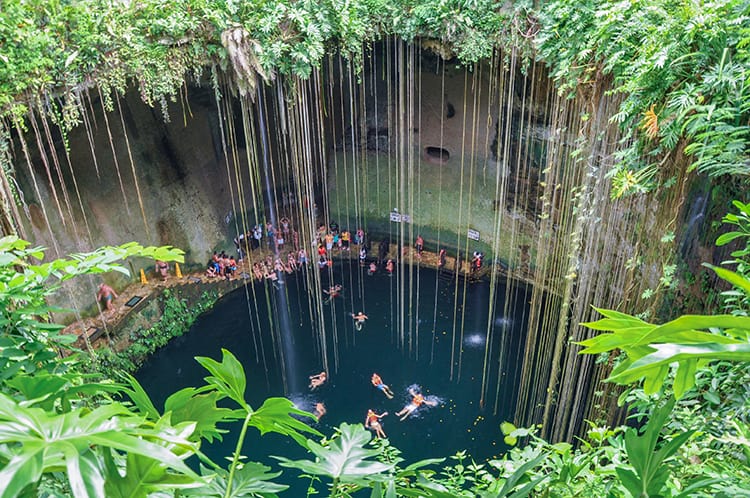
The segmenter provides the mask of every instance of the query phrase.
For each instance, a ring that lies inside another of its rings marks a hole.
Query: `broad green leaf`
[[[498,495],[499,496],[506,496],[516,488],[517,484],[528,477],[526,473],[538,465],[541,464],[547,455],[543,453],[530,460],[527,461],[519,467],[508,477],[506,479]],[[531,490],[529,489],[522,492],[519,496],[525,496]],[[546,476],[542,476],[543,479]]]
[[[34,400],[42,398],[53,397],[69,382],[65,377],[44,373],[37,375],[18,375],[8,381],[8,384],[18,390],[23,395],[26,400]]]
[[[271,481],[281,475],[281,472],[269,472],[271,468],[262,464],[254,462],[246,462],[240,469],[236,471],[233,478],[231,491],[228,496],[232,498],[273,497],[289,488],[287,484],[279,484]],[[213,474],[213,478],[205,486],[184,491],[183,495],[209,498],[214,497],[222,498],[226,496],[228,473],[222,469],[211,471],[201,466],[201,472],[205,477]]]
[[[311,440],[306,441],[310,450],[316,456],[318,461],[302,460],[293,461],[279,456],[273,457],[281,461],[281,466],[295,468],[312,475],[325,476],[347,483],[365,483],[371,479],[378,474],[392,469],[394,464],[387,464],[369,459],[382,454],[382,448],[374,449],[366,449],[365,445],[371,440],[371,434],[361,424],[351,425],[344,422],[339,428],[339,435],[330,442],[328,446],[323,446]]]
[[[169,472],[168,468],[161,461],[129,452],[126,459],[125,474],[121,475],[120,470],[113,461],[111,457],[105,459],[108,473],[105,488],[107,498],[145,498],[151,493],[162,490],[187,489],[203,485],[203,481],[186,475]]]
[[[748,279],[737,273],[729,270],[704,263],[705,266],[711,269],[722,279],[743,290],[745,293],[750,294],[750,282]],[[739,328],[750,328],[750,327],[746,327],[736,326]],[[750,322],[750,317],[746,319]]]
[[[427,466],[443,463],[445,460],[445,458],[434,458],[430,459],[425,459],[411,464],[404,468],[404,472],[412,472]]]
[[[618,466],[615,470],[621,482],[631,495],[634,498],[640,498],[642,495],[642,488],[640,479],[630,470]]]
[[[621,384],[625,384],[636,381],[648,375],[661,371],[662,367],[671,363],[694,359],[726,360],[737,361],[750,361],[750,344],[713,344],[691,345],[667,344],[653,344],[654,352],[643,357],[634,362],[626,369],[613,374],[606,380]]]
[[[243,366],[236,358],[233,354],[225,349],[222,349],[222,361],[220,362],[207,357],[195,357],[196,360],[213,375],[205,378],[208,383],[214,385],[218,391],[236,402],[242,407],[249,411],[250,407],[245,400],[246,378]]]
[[[750,317],[745,317],[729,315],[685,315],[655,328],[641,339],[637,344],[667,343],[667,342],[688,344],[693,343],[702,343],[709,339],[705,334],[698,335],[698,330],[714,328],[737,328],[750,330]],[[728,337],[711,334],[711,342],[736,343],[737,341]],[[696,337],[691,340],[691,333],[683,334],[683,332],[692,332]]]
[[[69,444],[63,451],[66,465],[68,478],[73,494],[77,498],[87,498],[93,496],[104,496],[104,477],[100,468],[98,460],[95,454],[91,451],[84,450],[82,451],[73,444]]]
[[[13,456],[0,472],[0,483],[3,483],[0,498],[14,498],[20,495],[22,490],[30,484],[37,482],[40,478],[43,470],[44,464],[43,448],[41,444],[29,444],[23,446],[20,452]]]
[[[750,235],[740,232],[730,232],[722,234],[718,237],[715,243],[716,246],[722,246],[740,237]]]
[[[694,359],[690,359],[679,363],[677,371],[676,372],[673,385],[674,394],[676,399],[681,399],[685,392],[691,389],[695,384],[695,374],[697,369],[698,361]]]
[[[165,402],[165,412],[171,413],[171,421],[176,424],[184,421],[195,422],[196,426],[194,435],[190,438],[195,440],[206,439],[209,443],[216,439],[221,440],[221,432],[227,432],[216,428],[217,423],[238,420],[231,409],[218,407],[217,402],[224,396],[220,393],[215,391],[204,394],[198,394],[195,388],[185,388],[171,395]]]
[[[317,430],[290,415],[304,416],[314,420],[315,416],[307,412],[297,409],[291,401],[285,398],[280,398],[276,397],[267,399],[260,408],[253,413],[250,419],[249,426],[255,427],[263,434],[270,432],[275,432],[290,436],[303,447],[307,448],[307,439],[302,435],[305,433],[323,436]]]

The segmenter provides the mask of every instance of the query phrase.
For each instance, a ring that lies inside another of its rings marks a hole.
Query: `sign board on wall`
[[[480,239],[480,232],[476,230],[470,229],[468,229],[467,235],[469,239],[477,241],[481,240]]]
[[[395,211],[394,211],[390,213],[390,221],[393,222],[400,223],[402,222],[407,223],[411,223],[411,216],[407,214],[402,214]]]

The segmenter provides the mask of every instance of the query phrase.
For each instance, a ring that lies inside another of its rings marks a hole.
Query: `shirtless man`
[[[352,318],[355,320],[355,327],[358,331],[362,330],[363,326],[365,322],[368,318],[363,312],[359,312],[358,314],[351,313]]]
[[[321,402],[317,402],[315,406],[315,412],[314,412],[317,421],[320,421],[320,418],[326,414],[327,412],[325,405]]]
[[[113,299],[118,297],[117,293],[115,292],[113,288],[109,286],[104,283],[100,283],[98,291],[96,298],[98,303],[104,300],[106,309],[108,311],[114,311]]]
[[[327,375],[325,371],[320,373],[309,377],[310,381],[309,388],[314,391],[316,388],[321,386],[325,383],[327,379]]]

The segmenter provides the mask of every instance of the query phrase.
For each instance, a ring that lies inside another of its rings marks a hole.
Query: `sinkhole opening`
[[[444,164],[448,162],[450,158],[450,153],[445,149],[441,147],[427,146],[424,150],[424,156],[427,161],[434,164]]]

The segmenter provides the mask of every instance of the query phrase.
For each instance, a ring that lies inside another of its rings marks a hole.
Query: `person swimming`
[[[327,412],[325,405],[321,402],[317,402],[315,406],[315,412],[314,412],[317,421],[320,421],[320,418],[326,414]]]
[[[361,331],[365,322],[368,318],[363,312],[360,312],[356,314],[352,313],[351,315],[352,317],[355,321],[355,327],[357,331]]]
[[[367,413],[365,423],[365,427],[375,431],[377,437],[385,439],[387,437],[384,431],[380,422],[380,419],[388,415],[388,411],[381,414],[376,413],[370,408]]]
[[[335,286],[330,286],[328,290],[323,289],[323,293],[327,294],[328,298],[324,300],[324,303],[328,303],[332,301],[336,297],[340,296],[343,286],[339,284],[333,285]]]
[[[426,399],[421,393],[412,388],[409,388],[409,392],[412,397],[412,401],[403,408],[403,409],[396,413],[397,416],[401,417],[400,420],[402,421],[409,417],[413,413],[422,405],[425,404],[429,406],[436,406],[437,402]]]
[[[314,390],[318,387],[322,386],[327,380],[327,375],[325,371],[320,373],[309,377],[310,380],[309,389]]]
[[[381,378],[377,373],[372,373],[371,381],[372,385],[384,393],[388,399],[392,399],[394,395],[389,386],[384,384]]]

